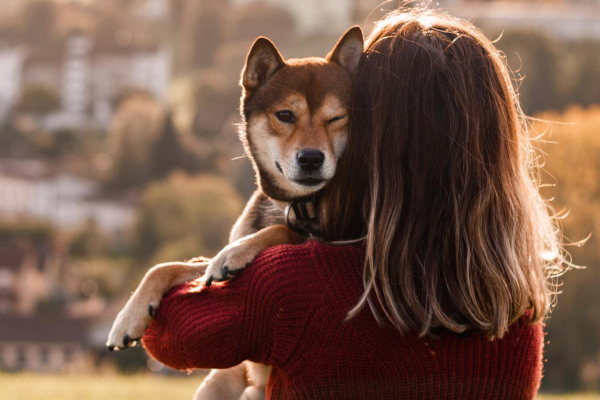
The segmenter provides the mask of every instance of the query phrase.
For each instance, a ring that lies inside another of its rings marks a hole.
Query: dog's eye
[[[293,123],[297,120],[295,115],[292,111],[288,110],[283,110],[275,113],[275,116],[281,121],[287,123]]]
[[[340,115],[342,116],[338,116],[331,119],[327,121],[329,125],[330,124],[331,124],[337,121],[344,119],[346,116],[347,115]]]

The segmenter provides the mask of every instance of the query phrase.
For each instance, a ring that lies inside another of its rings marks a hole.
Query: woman
[[[533,161],[524,122],[504,60],[488,39],[470,24],[439,13],[412,10],[390,13],[371,33],[355,77],[350,139],[339,173],[322,198],[320,213],[323,237],[328,241],[367,238],[355,245],[339,246],[312,241],[300,246],[282,246],[268,249],[235,279],[219,287],[190,292],[188,284],[175,289],[165,298],[143,341],[149,353],[175,368],[227,368],[247,359],[273,366],[266,397],[276,399],[399,399],[533,399],[540,383],[542,363],[542,321],[553,299],[552,277],[563,268],[560,238],[532,177]]]

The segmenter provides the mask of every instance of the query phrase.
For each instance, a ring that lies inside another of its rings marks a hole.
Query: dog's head
[[[324,187],[335,174],[337,163],[345,148],[348,134],[349,112],[352,78],[363,49],[363,35],[360,27],[353,27],[344,34],[326,58],[309,58],[284,60],[274,44],[268,38],[258,38],[254,43],[247,57],[241,80],[242,90],[241,109],[245,123],[241,135],[247,154],[251,160],[257,176],[257,182],[265,194],[277,200],[288,201],[309,197]]]

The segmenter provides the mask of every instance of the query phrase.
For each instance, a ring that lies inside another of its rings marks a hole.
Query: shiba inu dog
[[[246,153],[254,168],[259,189],[254,193],[231,231],[229,244],[211,260],[206,259],[199,262],[159,264],[150,270],[118,316],[110,332],[107,344],[109,349],[124,349],[134,344],[143,334],[163,296],[172,286],[198,278],[204,274],[207,287],[215,280],[224,280],[246,266],[262,251],[273,245],[304,242],[307,233],[315,229],[317,208],[314,202],[315,196],[334,176],[338,162],[344,151],[347,139],[352,78],[363,50],[363,35],[360,27],[353,27],[344,34],[326,58],[284,59],[273,43],[268,38],[257,38],[247,57],[241,80],[242,91],[241,108],[243,123],[240,134]],[[196,399],[263,399],[269,368],[248,361],[236,367],[225,370],[213,370],[196,393]]]

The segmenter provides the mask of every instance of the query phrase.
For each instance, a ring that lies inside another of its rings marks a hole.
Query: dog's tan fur
[[[228,273],[243,268],[265,249],[280,244],[295,244],[303,242],[305,237],[285,226],[283,209],[289,202],[314,196],[334,176],[337,164],[346,146],[351,85],[351,76],[356,67],[363,48],[362,30],[354,26],[343,35],[327,58],[309,58],[284,60],[272,42],[265,38],[257,39],[249,52],[242,75],[242,95],[241,106],[244,122],[241,138],[255,171],[259,188],[253,195],[232,230],[229,244],[212,259],[201,259],[188,263],[166,263],[157,265],[150,270],[118,316],[111,330],[107,344],[108,348],[127,348],[142,336],[163,295],[173,286],[205,275],[207,280],[228,278]],[[195,399],[264,399],[264,390],[270,368],[247,361],[228,370],[213,370],[195,394]],[[308,169],[299,162],[301,150],[319,151],[324,156],[318,168]],[[277,115],[282,111],[294,113],[294,122],[284,121]]]

